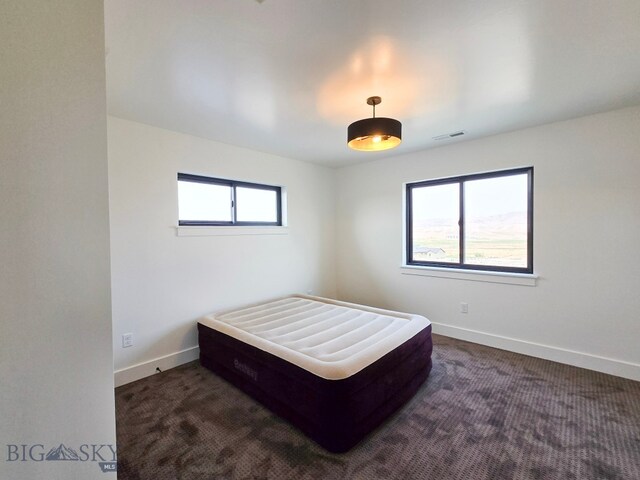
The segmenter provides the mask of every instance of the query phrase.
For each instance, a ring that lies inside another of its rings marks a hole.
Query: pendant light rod
[[[367,104],[372,106],[373,110],[373,117],[371,118],[375,118],[375,106],[381,103],[381,97],[377,96],[371,96],[373,97],[368,97],[367,102]]]

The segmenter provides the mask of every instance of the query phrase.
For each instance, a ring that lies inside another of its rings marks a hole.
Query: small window
[[[506,272],[533,273],[533,167],[410,183],[406,185],[406,261],[407,265],[429,266]]]
[[[178,192],[179,226],[198,225],[245,226],[265,225],[282,226],[281,187],[214,178],[188,174],[178,173]]]

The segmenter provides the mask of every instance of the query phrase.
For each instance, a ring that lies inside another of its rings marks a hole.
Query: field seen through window
[[[460,214],[460,187],[464,189],[464,264],[527,268],[527,231],[528,186],[526,174],[465,181],[463,187],[458,183],[453,183],[414,188],[412,199],[413,231],[413,259],[417,261],[430,261],[454,263],[460,262],[460,229],[458,225]]]

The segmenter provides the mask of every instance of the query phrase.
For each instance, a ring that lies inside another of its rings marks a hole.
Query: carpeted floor
[[[434,367],[427,382],[410,402],[347,454],[329,454],[285,422],[195,362],[116,389],[118,480],[239,479],[343,479],[431,479],[435,480],[532,479],[558,480],[577,479],[640,480],[640,383],[444,337],[434,336]]]

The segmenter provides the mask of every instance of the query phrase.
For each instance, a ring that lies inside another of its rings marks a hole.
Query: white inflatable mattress
[[[431,324],[422,316],[390,311],[317,297],[294,295],[232,311],[221,312],[204,317],[198,322],[266,352],[273,354],[320,377],[331,380],[344,379],[358,372],[408,340]]]

